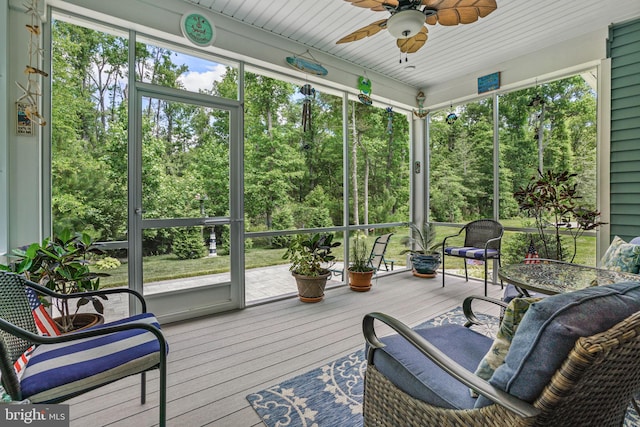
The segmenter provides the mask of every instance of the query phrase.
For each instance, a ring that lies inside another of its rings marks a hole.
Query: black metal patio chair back
[[[446,256],[465,258],[464,266],[465,272],[465,279],[468,281],[467,259],[483,261],[484,265],[484,294],[487,295],[487,289],[488,261],[492,259],[496,259],[500,265],[501,247],[501,241],[504,230],[503,226],[497,221],[490,219],[481,219],[469,223],[463,226],[461,230],[456,234],[445,237],[442,244],[442,285],[444,288],[445,282],[445,260]],[[464,243],[462,247],[456,246],[447,246],[447,240],[460,235],[464,233]]]
[[[393,270],[394,265],[394,261],[385,259],[385,255],[387,248],[388,244],[393,233],[389,233],[380,236],[376,238],[372,247],[371,253],[369,259],[369,265],[375,269],[376,271],[380,270],[383,265],[386,271]]]

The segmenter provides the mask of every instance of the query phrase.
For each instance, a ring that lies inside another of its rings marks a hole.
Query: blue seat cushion
[[[469,389],[441,369],[416,349],[403,338],[397,335],[381,338],[386,347],[374,350],[373,363],[379,371],[399,388],[413,397],[440,407],[455,409],[468,409],[473,408],[476,399],[472,398]],[[420,329],[415,331],[469,371],[473,372],[492,344],[492,339],[459,325],[445,325],[437,327]]]
[[[606,331],[632,314],[640,310],[640,282],[624,282],[610,285],[585,288],[581,290],[547,297],[531,305],[522,320],[503,364],[497,368],[489,382],[493,385],[521,399],[531,403],[539,396],[568,355],[579,337],[586,337]],[[492,402],[480,395],[475,407],[486,406]]]
[[[485,259],[485,251],[483,248],[471,247],[448,247],[444,249],[444,254],[454,256],[475,259]],[[486,259],[495,258],[498,256],[498,251],[494,249],[487,249],[486,255]]]
[[[54,344],[42,344],[37,347],[27,365],[21,380],[22,397],[30,399],[33,403],[61,400],[80,391],[106,384],[129,375],[136,374],[159,364],[159,343],[154,334],[144,329],[132,329],[94,337]],[[126,323],[145,323],[160,327],[155,317],[150,312],[91,328],[96,329]]]

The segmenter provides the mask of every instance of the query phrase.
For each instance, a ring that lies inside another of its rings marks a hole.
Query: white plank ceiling
[[[289,39],[302,45],[301,54],[306,47],[312,52],[316,50],[350,62],[366,70],[374,71],[418,88],[436,85],[477,70],[490,68],[494,65],[563,41],[579,37],[612,24],[640,17],[640,0],[497,0],[498,10],[472,24],[450,27],[428,25],[428,41],[417,53],[409,54],[407,62],[398,63],[401,56],[394,39],[385,31],[352,43],[337,45],[337,40],[357,29],[389,16],[389,12],[377,12],[354,6],[343,0],[176,0],[198,5],[229,17],[237,21]]]

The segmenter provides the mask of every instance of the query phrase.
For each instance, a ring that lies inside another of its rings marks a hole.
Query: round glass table
[[[520,289],[529,290],[546,294],[558,294],[577,290],[592,286],[604,285],[626,281],[640,281],[640,275],[636,274],[621,272],[552,260],[536,259],[537,263],[527,263],[513,264],[500,267],[498,274],[500,279],[515,286]]]

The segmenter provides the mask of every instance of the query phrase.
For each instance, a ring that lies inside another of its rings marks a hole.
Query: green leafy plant
[[[121,266],[121,262],[117,259],[112,257],[105,257],[95,262],[95,267],[99,270],[106,270],[115,269]]]
[[[328,273],[330,265],[334,262],[335,258],[331,253],[332,249],[341,245],[341,242],[333,242],[333,234],[323,234],[318,233],[309,235],[297,235],[292,238],[287,250],[283,256],[283,259],[289,259],[292,263],[290,271],[303,276],[318,276]]]
[[[546,173],[539,172],[537,177],[533,177],[529,183],[513,194],[521,210],[534,219],[538,237],[536,241],[540,242],[542,246],[538,250],[540,257],[572,262],[575,258],[577,250],[577,240],[586,231],[593,230],[604,223],[598,220],[599,212],[578,204],[581,198],[576,192],[577,184],[574,179],[577,175],[566,171],[560,172],[547,171]],[[564,244],[561,235],[562,230],[567,230],[573,241],[572,253]]]
[[[369,263],[369,256],[370,252],[367,246],[366,237],[363,233],[358,233],[352,240],[350,263],[349,266],[349,271],[356,272],[370,272],[375,270]]]
[[[91,237],[86,233],[74,232],[66,229],[53,239],[47,238],[41,243],[34,243],[23,249],[17,249],[12,252],[17,259],[8,265],[0,265],[0,269],[24,275],[27,279],[40,284],[58,293],[67,295],[73,293],[90,291],[99,289],[99,283],[100,277],[105,277],[109,274],[92,272],[89,267],[89,254],[102,254],[101,250],[96,247]],[[91,302],[98,313],[103,314],[104,307],[101,301],[93,296],[78,298],[75,311],[71,312],[68,299],[55,299],[55,305],[61,316],[58,321],[61,332],[67,332],[75,328],[74,322],[80,307]],[[99,297],[106,300],[106,296]]]
[[[436,234],[435,225],[429,222],[425,222],[420,226],[414,224],[410,224],[411,231],[411,235],[403,237],[400,242],[408,248],[400,252],[403,254],[409,253],[416,254],[429,255],[439,253],[438,248],[439,244],[435,242]]]

